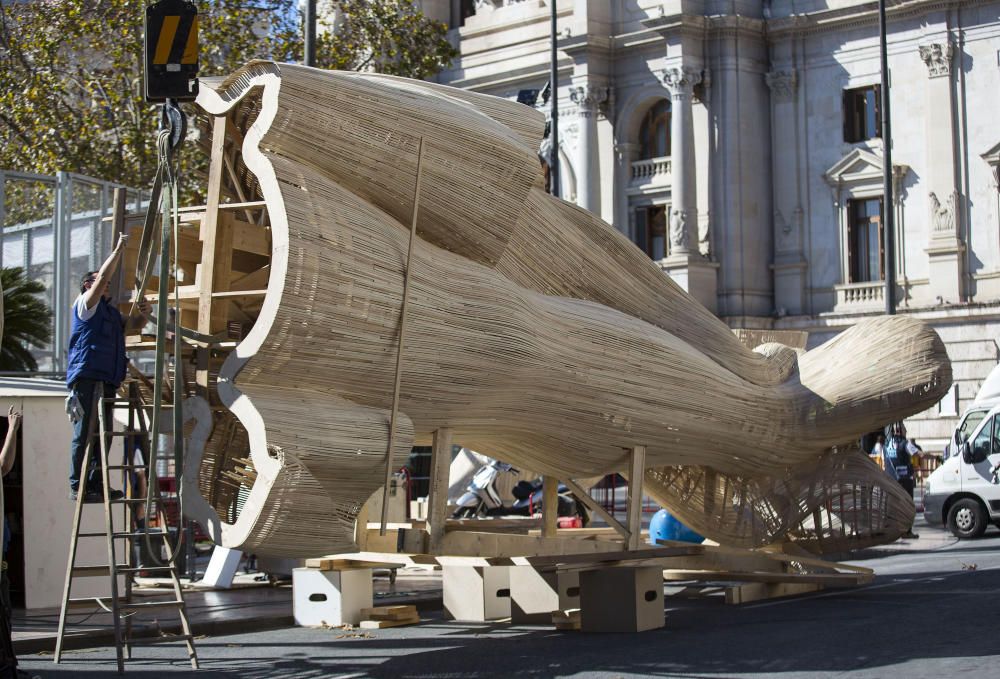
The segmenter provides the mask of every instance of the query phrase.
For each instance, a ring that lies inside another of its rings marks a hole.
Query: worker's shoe
[[[920,536],[911,530],[904,533],[901,537],[904,539],[916,539]]]

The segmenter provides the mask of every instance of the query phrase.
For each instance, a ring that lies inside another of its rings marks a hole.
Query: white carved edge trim
[[[192,516],[207,528],[221,525],[221,534],[210,535],[219,544],[244,544],[255,525],[282,464],[267,453],[266,428],[261,416],[249,399],[235,387],[233,380],[248,360],[256,354],[269,334],[280,304],[288,266],[289,231],[287,217],[281,192],[273,167],[260,149],[260,144],[276,116],[280,86],[280,68],[271,62],[250,62],[240,73],[240,78],[231,82],[229,87],[219,87],[221,93],[238,86],[239,90],[235,96],[227,97],[208,87],[201,88],[196,104],[211,115],[225,115],[253,88],[262,87],[261,110],[253,125],[246,131],[241,151],[245,165],[258,179],[267,206],[272,236],[271,269],[267,290],[258,319],[251,330],[224,362],[218,375],[218,393],[221,401],[237,417],[247,430],[251,444],[251,458],[258,475],[236,523],[230,524],[220,520],[215,511],[205,503],[191,504]],[[248,71],[261,64],[269,65],[270,71],[248,77]],[[200,495],[196,484],[184,489],[190,495]],[[196,475],[184,478],[186,486]],[[198,515],[206,509],[210,512],[208,516]]]

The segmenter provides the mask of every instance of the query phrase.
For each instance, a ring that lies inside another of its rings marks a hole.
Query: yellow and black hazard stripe
[[[151,64],[157,66],[164,66],[168,64],[175,64],[192,65],[198,63],[198,16],[189,14],[183,15],[167,15],[162,17],[162,22],[155,40],[155,48],[152,55]]]

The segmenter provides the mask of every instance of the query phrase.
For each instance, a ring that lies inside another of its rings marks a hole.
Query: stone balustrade
[[[631,181],[633,184],[642,183],[668,183],[672,174],[672,164],[671,157],[656,157],[658,158],[645,159],[631,162]]]
[[[885,285],[883,281],[864,282],[844,284],[835,286],[837,293],[837,311],[848,310],[876,309],[884,307],[885,294],[884,296]]]

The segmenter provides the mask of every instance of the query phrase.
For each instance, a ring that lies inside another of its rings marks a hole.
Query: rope
[[[157,301],[153,402],[150,449],[147,473],[148,478],[145,511],[146,520],[142,530],[147,551],[158,565],[164,565],[152,545],[149,523],[154,496],[159,494],[157,476],[158,446],[165,374],[166,335],[169,325],[167,321],[169,292],[168,285],[171,272],[177,281],[179,221],[176,174],[170,140],[171,130],[160,129],[157,136],[159,163],[153,189],[160,203],[159,236],[159,271]],[[182,348],[180,333],[175,331],[173,335],[174,368],[173,397],[173,430],[174,468],[177,481],[178,519],[177,537],[171,549],[168,563],[172,565],[176,562],[184,537],[182,526],[184,513],[183,473],[184,451],[182,394],[183,386],[179,362]],[[153,204],[152,199],[144,225],[140,248],[146,247],[146,252],[140,252],[140,262],[137,266],[137,278],[140,273],[144,276],[134,296],[133,310],[137,308],[137,302],[148,281],[148,276],[152,270],[154,234]],[[179,286],[174,284],[174,309],[180,310]],[[169,526],[163,525],[164,542],[170,546]],[[170,264],[171,235],[174,246],[174,269]],[[159,191],[157,185],[167,191]],[[142,264],[144,254],[146,261]]]

